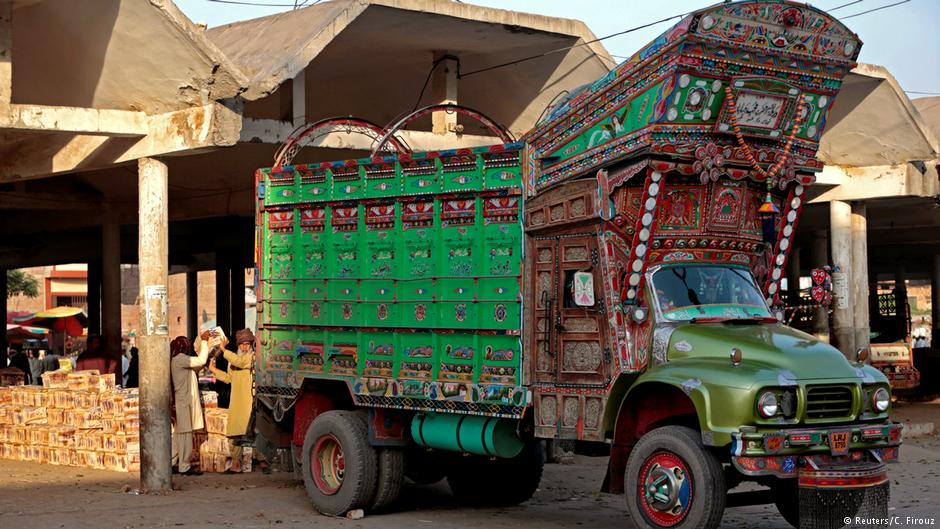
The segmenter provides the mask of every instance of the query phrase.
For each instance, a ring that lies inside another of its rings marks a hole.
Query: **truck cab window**
[[[652,284],[658,305],[666,319],[679,321],[705,317],[749,318],[758,317],[769,317],[770,313],[749,271],[741,268],[721,265],[687,265],[664,267],[654,273]]]

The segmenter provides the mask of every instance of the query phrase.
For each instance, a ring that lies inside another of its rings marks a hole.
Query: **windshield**
[[[766,318],[771,316],[761,293],[755,284],[749,270],[730,266],[712,265],[666,266],[653,273],[652,280],[656,301],[662,313],[667,320],[678,321],[706,318]]]

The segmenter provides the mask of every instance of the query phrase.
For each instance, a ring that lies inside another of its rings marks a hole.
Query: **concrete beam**
[[[142,137],[119,137],[91,134],[56,134],[33,136],[9,146],[0,146],[0,182],[39,178],[72,171],[98,169],[143,158],[208,148],[233,145],[238,141],[241,124],[240,109],[228,107],[219,103],[211,103],[206,105],[147,117],[147,134]]]
[[[810,203],[821,203],[833,201],[847,201],[890,198],[895,197],[932,197],[940,192],[936,163],[915,164],[907,163],[896,165],[856,167],[825,166],[823,171],[817,174],[817,185],[821,186],[830,185],[835,187],[820,192]]]
[[[434,104],[456,104],[458,96],[458,80],[457,75],[458,61],[455,57],[444,52],[435,52],[434,57],[435,67],[432,74],[431,85],[431,98]],[[432,132],[437,135],[442,135],[456,131],[458,113],[436,112],[432,114]]]
[[[145,113],[133,111],[22,104],[4,104],[0,101],[0,129],[8,129],[53,132],[70,132],[93,135],[118,136],[143,136],[149,133],[149,119]]]
[[[306,123],[306,88],[305,83],[306,69],[302,69],[292,80],[291,86],[292,88],[292,124],[295,128]]]
[[[467,134],[442,136],[430,132],[402,130],[397,135],[416,151],[441,150],[482,146],[498,144],[502,141],[497,137]],[[281,144],[287,140],[294,128],[291,122],[265,119],[244,118],[239,140],[244,143]],[[366,136],[341,132],[330,132],[310,142],[307,146],[338,149],[370,150],[373,146],[373,141]]]
[[[25,192],[0,191],[0,209],[23,209],[46,210],[99,210],[102,206],[102,197],[97,195],[68,193],[69,194]]]

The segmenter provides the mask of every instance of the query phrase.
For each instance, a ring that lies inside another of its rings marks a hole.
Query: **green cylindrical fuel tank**
[[[506,458],[513,458],[521,452],[524,444],[516,432],[516,420],[502,418],[466,415],[429,413],[416,415],[412,422],[411,433],[414,441],[422,447]]]

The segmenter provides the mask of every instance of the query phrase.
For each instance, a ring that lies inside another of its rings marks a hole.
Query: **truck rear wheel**
[[[628,511],[636,526],[643,529],[680,528],[692,528],[713,529],[719,526],[725,506],[726,492],[723,470],[716,457],[702,446],[700,434],[694,430],[679,426],[668,426],[656,429],[641,437],[630,453],[625,476],[625,485]]]
[[[342,515],[350,510],[370,507],[376,491],[377,460],[375,451],[368,441],[367,425],[354,412],[335,410],[320,414],[309,426],[304,439],[302,466],[305,488],[315,507],[319,512],[329,515]]]
[[[458,500],[474,505],[507,506],[520,504],[531,498],[538,488],[542,475],[544,463],[544,450],[541,441],[535,441],[526,444],[521,453],[512,459],[491,459],[480,456],[472,456],[461,458],[447,474],[447,480],[453,493]]]
[[[392,505],[399,498],[404,478],[405,459],[403,450],[396,448],[379,448],[378,453],[378,476],[375,497],[372,502],[371,511],[381,511]]]

